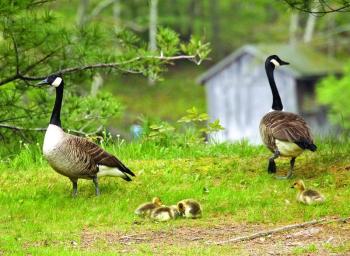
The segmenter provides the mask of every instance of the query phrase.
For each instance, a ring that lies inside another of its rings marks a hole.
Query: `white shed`
[[[327,74],[341,74],[342,66],[336,61],[303,45],[294,46],[288,45],[246,45],[219,62],[198,78],[198,82],[205,85],[207,98],[208,112],[211,120],[219,119],[221,124],[226,130],[211,135],[216,141],[232,141],[245,139],[252,143],[260,143],[260,139],[258,127],[262,116],[271,109],[272,97],[268,81],[266,76],[264,62],[269,55],[276,54],[283,60],[290,62],[290,66],[284,66],[275,70],[275,77],[285,111],[300,113],[307,121],[313,130],[314,134],[326,134],[331,130],[326,118],[326,109],[316,103],[315,94],[316,82]]]

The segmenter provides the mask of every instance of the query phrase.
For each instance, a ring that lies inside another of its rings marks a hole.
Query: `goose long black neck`
[[[272,108],[273,110],[282,111],[283,109],[283,107],[281,99],[276,85],[273,72],[274,72],[274,67],[272,63],[268,62],[266,62],[265,65],[266,72],[270,86],[272,92],[273,98]]]
[[[61,123],[60,116],[62,103],[64,87],[63,80],[62,83],[61,82],[60,86],[56,87],[56,97],[54,107],[51,114],[50,123],[51,124],[61,127]]]

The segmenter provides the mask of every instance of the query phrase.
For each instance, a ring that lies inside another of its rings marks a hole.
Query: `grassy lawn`
[[[186,149],[174,147],[166,148],[150,144],[112,144],[107,149],[119,156],[137,175],[133,182],[128,183],[118,178],[100,178],[101,197],[95,197],[92,181],[79,180],[78,189],[78,198],[71,198],[71,185],[68,179],[55,173],[41,157],[40,146],[32,146],[23,149],[21,153],[10,161],[4,159],[0,165],[1,188],[0,193],[0,253],[44,255],[58,253],[62,255],[98,254],[102,255],[120,253],[141,254],[203,254],[210,255],[214,253],[231,254],[235,251],[240,252],[247,252],[247,248],[240,246],[219,246],[200,243],[194,247],[181,242],[167,243],[170,238],[162,245],[143,242],[128,244],[118,242],[124,234],[151,232],[156,235],[155,240],[166,232],[189,229],[189,232],[210,232],[216,224],[226,228],[230,225],[246,226],[248,230],[237,233],[229,229],[225,234],[231,232],[233,236],[249,231],[253,232],[258,227],[270,228],[279,225],[309,220],[326,216],[333,217],[349,216],[350,180],[350,144],[337,144],[330,142],[321,143],[316,154],[307,153],[297,159],[295,177],[304,179],[306,184],[324,193],[327,198],[326,204],[315,206],[304,206],[295,202],[296,191],[290,188],[292,181],[277,180],[266,173],[266,166],[269,153],[265,148],[250,146],[244,143],[235,144],[201,145]],[[134,217],[133,211],[141,203],[149,200],[154,196],[160,196],[165,204],[173,204],[184,198],[195,198],[202,203],[204,211],[203,219],[189,220],[180,219],[166,223],[155,223]],[[350,243],[330,245],[324,250],[345,252],[350,250]],[[294,248],[292,253],[298,254],[315,250],[315,244],[308,247]],[[276,162],[281,172],[287,171],[289,161],[280,159]]]

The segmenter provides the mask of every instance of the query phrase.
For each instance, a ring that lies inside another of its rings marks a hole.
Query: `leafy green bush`
[[[350,63],[346,68],[343,76],[339,78],[334,76],[330,76],[322,80],[317,87],[317,98],[320,103],[329,106],[329,118],[332,123],[341,127],[346,131],[350,131],[350,75]]]
[[[220,124],[218,119],[213,122],[207,122],[209,118],[206,113],[200,113],[195,107],[191,107],[193,108],[186,110],[187,114],[179,119],[176,123],[180,124],[176,126],[176,127],[164,121],[152,121],[148,119],[143,119],[143,124],[144,130],[143,139],[147,141],[147,140],[151,140],[155,142],[160,145],[167,146],[171,145],[175,145],[183,147],[188,147],[203,143],[206,141],[206,137],[212,132],[220,131],[220,130],[224,129]]]
[[[63,109],[65,118],[64,122],[66,127],[70,129],[80,130],[85,133],[90,133],[95,131],[101,129],[106,126],[110,118],[119,118],[123,110],[123,109],[120,103],[111,93],[105,92],[99,92],[96,96],[90,95],[83,97],[78,96],[74,95],[70,95],[70,97],[65,104]]]

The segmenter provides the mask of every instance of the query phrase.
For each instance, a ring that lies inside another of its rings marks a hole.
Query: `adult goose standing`
[[[135,176],[133,172],[129,169],[119,160],[114,156],[110,154],[97,145],[84,138],[78,137],[64,132],[61,126],[60,116],[64,89],[64,80],[59,76],[51,75],[37,85],[48,84],[56,88],[56,97],[54,107],[51,115],[50,122],[45,135],[43,146],[43,152],[45,157],[53,169],[57,172],[69,178],[73,185],[73,196],[77,196],[77,183],[78,179],[92,179],[95,186],[96,195],[100,194],[98,183],[98,177],[105,176],[117,176],[122,178],[127,181],[131,181],[130,176]]]
[[[288,112],[284,112],[282,103],[274,78],[274,69],[282,65],[288,65],[289,63],[281,60],[277,55],[270,55],[265,62],[265,67],[268,80],[271,88],[273,99],[272,110],[263,117],[260,123],[260,132],[263,142],[274,155],[269,159],[268,170],[269,173],[276,173],[276,165],[274,160],[280,156],[285,157],[290,157],[290,168],[286,176],[276,177],[279,178],[290,178],[292,175],[296,157],[300,155],[304,150],[316,151],[317,148],[313,141],[309,126],[302,117],[296,114]]]

